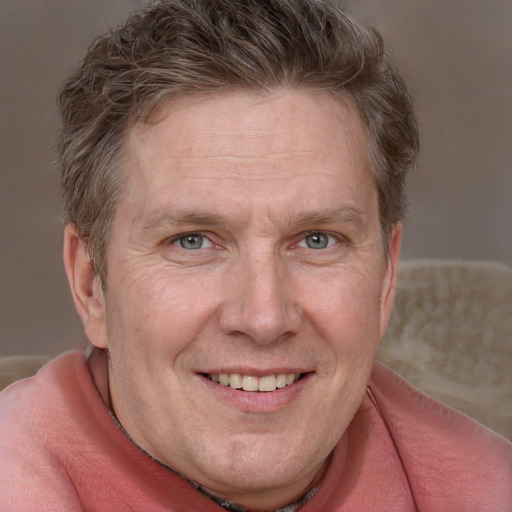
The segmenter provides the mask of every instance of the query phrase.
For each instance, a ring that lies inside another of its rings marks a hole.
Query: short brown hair
[[[148,121],[155,107],[165,100],[187,95],[234,90],[264,91],[279,87],[324,91],[336,97],[348,96],[353,99],[367,127],[369,138],[369,147],[380,204],[380,216],[383,233],[387,235],[391,226],[402,219],[405,211],[405,176],[418,150],[419,131],[408,92],[377,31],[362,26],[345,15],[333,1],[321,0],[164,0],[131,15],[123,25],[98,38],[93,42],[80,66],[63,85],[58,97],[63,125],[56,145],[60,167],[65,221],[74,223],[80,236],[86,243],[98,273],[103,280],[106,276],[106,258],[108,234],[122,183],[122,149],[126,132],[135,121]]]

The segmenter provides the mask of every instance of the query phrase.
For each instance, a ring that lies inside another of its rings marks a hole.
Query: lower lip
[[[249,392],[215,383],[203,375],[200,376],[205,385],[221,399],[230,405],[244,412],[256,413],[269,412],[274,412],[285,407],[295,400],[308,384],[313,374],[307,373],[294,383],[283,388],[279,388],[274,391],[268,392]]]

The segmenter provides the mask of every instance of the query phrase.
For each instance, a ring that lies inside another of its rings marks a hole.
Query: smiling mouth
[[[235,389],[251,392],[271,392],[283,388],[292,384],[301,378],[302,373],[293,373],[269,375],[260,377],[235,373],[230,374],[224,373],[219,374],[203,374],[210,380],[221,385]]]

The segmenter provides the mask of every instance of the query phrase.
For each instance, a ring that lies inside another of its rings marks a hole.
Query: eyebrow
[[[300,226],[312,226],[317,225],[319,226],[333,224],[351,224],[360,229],[362,229],[367,223],[367,216],[362,210],[349,206],[344,206],[336,208],[300,214],[289,218],[289,223]]]
[[[167,211],[158,212],[150,216],[148,220],[143,223],[142,228],[145,230],[157,229],[164,226],[185,224],[198,225],[208,227],[216,227],[236,224],[236,227],[243,227],[246,223],[239,220],[233,221],[215,213],[208,211],[191,210],[178,208],[171,211]],[[351,206],[343,206],[336,208],[302,213],[297,215],[288,215],[285,219],[285,223],[289,226],[295,226],[299,228],[310,227],[319,227],[334,224],[350,224],[359,229],[364,229],[367,223],[367,216],[363,211]]]
[[[149,230],[158,228],[162,226],[167,226],[173,224],[190,224],[213,227],[226,225],[227,223],[226,219],[219,215],[211,212],[203,212],[195,210],[181,209],[178,208],[171,211],[163,211],[150,216],[148,220],[144,222],[142,228],[145,230]]]

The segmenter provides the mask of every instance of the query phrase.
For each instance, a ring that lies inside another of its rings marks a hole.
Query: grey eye
[[[200,234],[192,233],[193,234],[182,235],[178,240],[180,246],[184,249],[190,250],[194,250],[202,248],[205,240],[204,236]]]
[[[326,248],[329,244],[329,236],[324,233],[313,233],[305,237],[305,242],[308,248],[315,249],[322,249]]]

